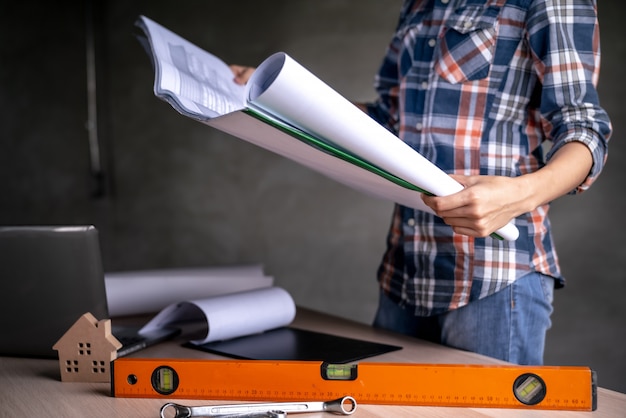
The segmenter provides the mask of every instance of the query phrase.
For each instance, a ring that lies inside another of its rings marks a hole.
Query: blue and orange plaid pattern
[[[369,113],[424,156],[449,173],[517,176],[539,170],[559,147],[570,141],[579,141],[587,145],[593,156],[593,167],[587,179],[572,194],[586,190],[598,176],[606,160],[611,125],[607,113],[600,107],[596,89],[599,72],[600,52],[596,2],[592,0],[488,0],[415,0],[405,2],[396,32],[389,46],[375,83],[380,99],[369,106]],[[457,308],[502,289],[527,272],[533,270],[556,278],[558,287],[564,285],[548,219],[549,204],[515,219],[521,237],[514,242],[500,241],[489,237],[477,239],[456,234],[438,217],[401,206],[395,207],[384,256],[377,275],[382,286],[392,299],[414,308],[417,315],[431,315]]]

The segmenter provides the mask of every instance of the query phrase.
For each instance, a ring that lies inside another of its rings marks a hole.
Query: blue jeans
[[[458,309],[439,315],[428,317],[415,316],[411,309],[406,309],[398,305],[382,292],[380,294],[379,307],[372,325],[463,350],[474,352],[513,363],[529,365],[542,365],[546,333],[550,327],[554,286],[554,278],[533,272],[518,279],[511,285],[496,293]]]

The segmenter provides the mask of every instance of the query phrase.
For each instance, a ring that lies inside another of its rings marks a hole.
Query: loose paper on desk
[[[233,75],[227,64],[142,15],[137,25],[146,33],[155,67],[154,91],[156,96],[166,101],[182,114],[291,159],[358,190],[428,212],[433,211],[421,202],[420,193],[424,191],[437,195],[447,195],[463,190],[461,185],[302,66],[282,51],[272,55],[259,65],[240,96],[241,91],[233,81]],[[512,240],[517,239],[519,232],[512,222],[496,232],[501,238]]]
[[[235,265],[198,268],[187,268],[109,272],[105,274],[105,282],[108,308],[110,317],[151,313],[156,313],[170,304],[184,300],[202,298],[237,292],[246,290],[269,287],[273,285],[273,278],[264,274],[262,265]]]
[[[256,334],[264,331],[289,325],[295,317],[296,310],[294,301],[287,291],[279,287],[270,287],[262,289],[258,289],[173,304],[165,308],[143,327],[142,332],[169,326],[183,326],[187,323],[201,321],[206,330],[201,337],[189,341],[194,344],[200,344]]]

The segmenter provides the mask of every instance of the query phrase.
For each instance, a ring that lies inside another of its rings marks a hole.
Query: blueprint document
[[[226,63],[142,15],[137,24],[146,35],[145,45],[153,61],[155,72],[154,93],[184,115],[293,160],[348,186],[371,195],[431,213],[430,208],[423,204],[419,194],[448,195],[462,190],[462,186],[443,171],[370,117],[285,53],[275,53],[261,63],[245,86],[234,84],[232,72]],[[496,232],[494,238],[516,240],[519,232],[514,224],[510,223]]]

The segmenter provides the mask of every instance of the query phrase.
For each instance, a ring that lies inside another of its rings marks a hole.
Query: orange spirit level
[[[597,386],[595,372],[587,367],[529,366],[389,363],[333,364],[308,361],[141,359],[133,358],[121,358],[113,361],[111,383],[112,395],[118,397],[200,399],[211,400],[276,401],[327,400],[349,395],[362,404],[479,407],[593,411],[597,408]]]

